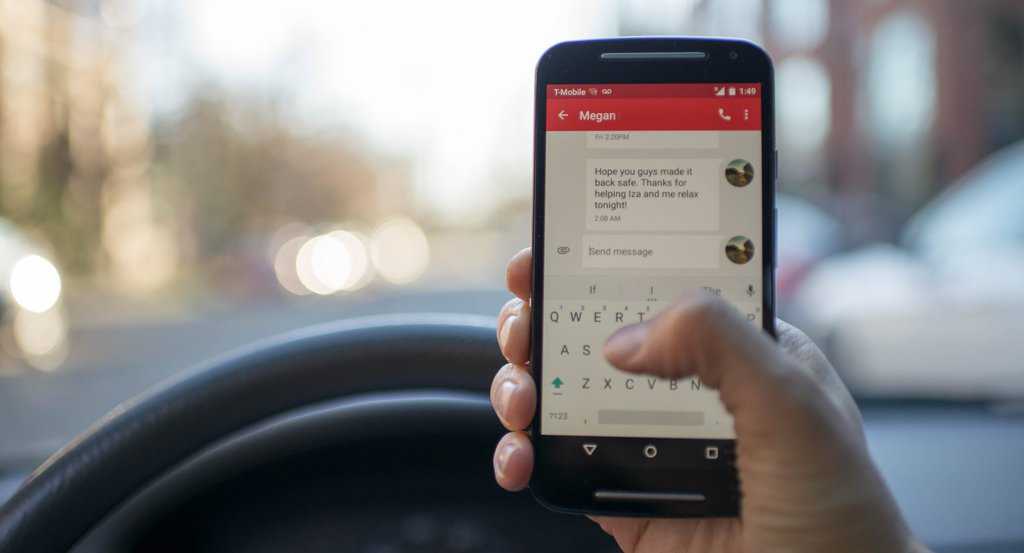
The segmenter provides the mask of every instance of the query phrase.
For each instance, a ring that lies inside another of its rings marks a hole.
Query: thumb
[[[699,377],[706,385],[719,390],[721,399],[730,412],[748,402],[751,394],[763,394],[782,385],[786,367],[778,348],[764,332],[741,317],[731,305],[716,297],[705,295],[692,295],[684,297],[651,320],[619,329],[605,344],[604,355],[611,364],[623,371],[650,374],[664,378]]]

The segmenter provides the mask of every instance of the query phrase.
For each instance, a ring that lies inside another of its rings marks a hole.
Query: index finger
[[[532,249],[528,247],[522,250],[513,256],[508,263],[506,276],[508,289],[519,298],[529,303],[532,292]]]

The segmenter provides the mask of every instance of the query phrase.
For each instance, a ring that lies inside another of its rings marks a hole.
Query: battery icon
[[[736,91],[735,87],[729,87],[728,90],[728,95],[731,96],[735,96]]]

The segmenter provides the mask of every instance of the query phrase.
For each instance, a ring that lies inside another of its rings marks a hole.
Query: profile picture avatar
[[[753,181],[754,175],[754,169],[751,163],[743,159],[734,159],[726,166],[725,173],[726,180],[734,187],[745,187]]]
[[[749,238],[742,236],[735,236],[728,241],[725,248],[725,253],[729,260],[736,264],[744,264],[748,262],[753,258],[755,250],[753,242]]]

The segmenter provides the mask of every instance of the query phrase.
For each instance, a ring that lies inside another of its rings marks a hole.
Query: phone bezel
[[[761,256],[764,330],[775,336],[774,276],[776,253],[775,197],[777,158],[775,149],[773,68],[769,56],[758,46],[742,39],[661,37],[655,38],[622,38],[563,42],[548,49],[538,62],[535,87],[533,240],[533,306],[543,306],[546,112],[546,86],[552,84],[695,83],[760,83],[762,108],[762,232],[765,254]],[[540,361],[542,346],[542,309],[532,310],[531,367],[537,381],[537,413],[531,428],[536,460],[529,488],[537,500],[548,508],[563,512],[626,516],[663,516],[686,517],[737,516],[739,505],[739,488],[734,463],[735,440],[661,439],[657,443],[684,451],[713,442],[721,447],[726,461],[709,467],[696,461],[691,466],[665,466],[656,459],[637,463],[622,454],[635,448],[638,453],[651,439],[550,436],[540,435],[543,371]],[[700,493],[707,499],[701,502],[646,501],[603,503],[592,498],[597,487],[651,491],[675,491]],[[705,58],[602,61],[600,55],[609,52],[704,52]],[[600,440],[607,454],[598,457],[567,462],[585,441]]]

